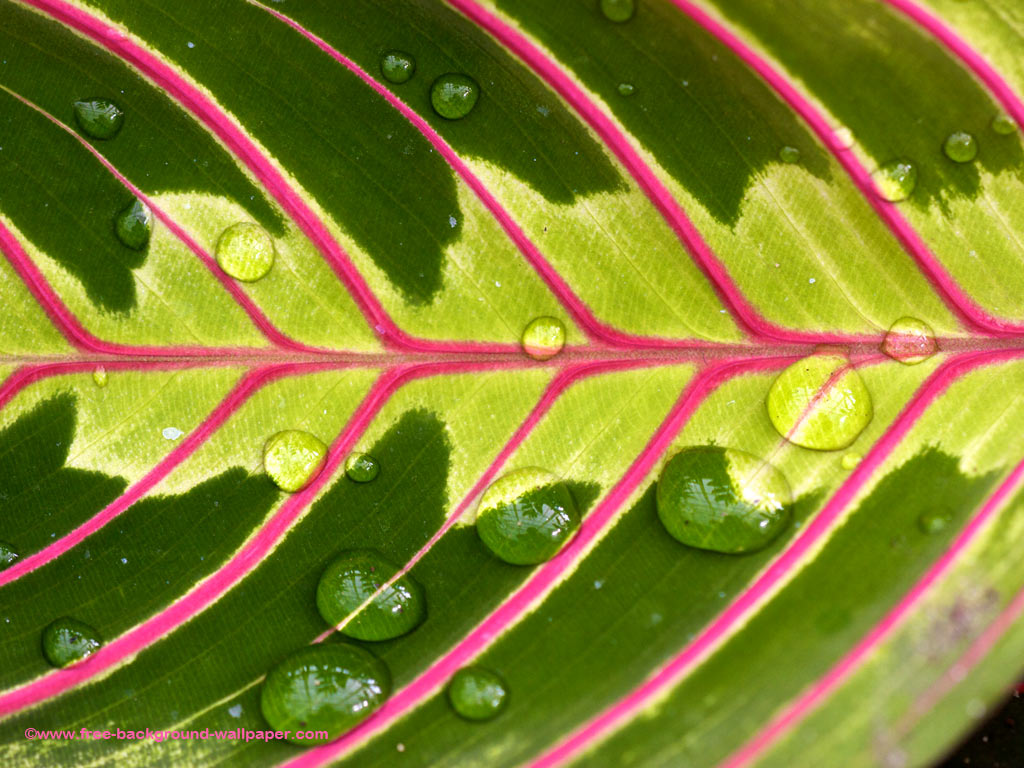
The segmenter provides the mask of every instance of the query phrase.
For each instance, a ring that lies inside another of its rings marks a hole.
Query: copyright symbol
[[[25,729],[24,736],[25,734],[25,738],[31,740],[36,738],[38,732],[36,728],[29,728]]]

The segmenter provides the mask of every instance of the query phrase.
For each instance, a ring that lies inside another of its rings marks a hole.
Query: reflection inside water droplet
[[[150,210],[137,198],[116,216],[114,224],[117,237],[124,245],[135,250],[141,250],[145,248],[149,241],[152,229],[152,218]]]
[[[279,488],[289,492],[295,492],[302,489],[318,475],[326,461],[327,453],[327,446],[312,434],[298,430],[286,430],[273,435],[266,443],[264,449],[264,466],[267,473]]]
[[[11,544],[0,541],[0,571],[10,566],[19,558],[19,554]]]
[[[108,382],[108,374],[106,370],[103,366],[99,366],[92,371],[92,378],[96,386],[102,388],[106,386]]]
[[[524,330],[521,339],[521,344],[525,353],[536,360],[546,360],[556,355],[564,348],[566,333],[564,324],[556,318],[545,316],[536,318],[529,323]]]
[[[872,175],[877,194],[884,199],[890,202],[897,202],[907,199],[915,189],[917,181],[917,170],[914,164],[905,160],[897,160],[888,163],[877,169]]]
[[[450,120],[462,119],[472,111],[478,100],[481,91],[476,81],[466,75],[458,73],[448,73],[437,78],[431,86],[431,102],[434,109],[440,116]]]
[[[411,55],[401,51],[393,50],[385,53],[381,58],[380,67],[383,77],[390,82],[396,84],[402,84],[411,79],[415,71],[416,64],[414,59]]]
[[[800,161],[801,154],[798,148],[790,146],[783,146],[779,152],[779,157],[782,162],[789,164],[794,164]]]
[[[959,131],[953,133],[948,136],[943,145],[943,150],[946,156],[951,160],[958,163],[966,163],[974,160],[978,152],[978,145],[974,136],[967,132]]]
[[[372,456],[366,453],[354,452],[347,457],[345,465],[345,471],[348,478],[354,482],[365,483],[373,481],[379,473],[380,469],[379,462]]]
[[[991,124],[992,130],[999,135],[1005,136],[1014,134],[1017,130],[1017,123],[1009,114],[1001,113],[994,117]]]
[[[82,132],[93,138],[103,140],[112,138],[118,133],[124,123],[124,113],[117,104],[106,98],[89,98],[74,102],[73,108],[74,117]]]
[[[508,696],[507,685],[497,673],[479,666],[468,666],[457,671],[450,680],[447,691],[449,701],[455,712],[464,718],[475,721],[488,720],[498,715],[506,705]]]
[[[608,20],[619,23],[627,21],[633,17],[636,9],[635,0],[600,0],[600,9],[602,13]]]
[[[622,82],[616,87],[620,95],[627,96],[633,95],[635,91],[635,87],[632,83]]]
[[[850,452],[843,455],[840,462],[843,469],[848,470],[855,469],[863,458],[860,453]]]
[[[219,238],[216,248],[216,259],[222,270],[235,279],[248,282],[259,280],[269,272],[274,263],[276,252],[273,240],[263,228],[256,224],[248,222],[241,222],[228,227]]]
[[[91,626],[70,617],[63,617],[54,621],[44,629],[42,636],[42,650],[49,663],[57,667],[66,667],[89,656],[101,647],[102,643],[98,633]]]
[[[911,317],[903,317],[894,322],[887,333],[882,345],[883,351],[890,357],[904,364],[913,365],[921,362],[934,355],[938,348],[934,333],[930,327],[922,321]]]

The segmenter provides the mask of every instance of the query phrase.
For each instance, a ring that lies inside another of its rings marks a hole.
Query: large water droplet
[[[940,511],[929,511],[921,514],[918,518],[918,525],[921,531],[928,534],[932,534],[939,533],[947,527],[951,521],[952,517],[948,512]]]
[[[366,453],[354,452],[347,457],[345,464],[345,471],[348,478],[354,482],[365,483],[370,482],[378,476],[380,469],[379,462],[372,456]]]
[[[458,670],[449,682],[447,693],[450,704],[457,714],[466,719],[477,721],[488,720],[498,715],[507,704],[508,692],[504,681],[496,672],[477,666],[469,666]]]
[[[948,136],[943,145],[943,150],[946,156],[951,160],[958,163],[966,163],[974,160],[978,152],[978,145],[976,139],[972,134],[961,131],[957,131]]]
[[[102,388],[106,386],[108,382],[108,374],[106,370],[103,366],[99,366],[93,370],[92,375],[93,380],[96,386]]]
[[[344,635],[364,641],[382,641],[408,633],[420,624],[426,616],[426,600],[422,587],[408,575],[404,575],[385,588],[374,598],[375,592],[398,572],[399,568],[372,550],[354,550],[343,553],[328,565],[321,577],[317,588],[316,603],[321,616]]]
[[[42,650],[48,662],[57,667],[66,667],[90,655],[100,648],[102,644],[99,634],[91,626],[70,617],[63,617],[54,621],[44,629],[42,636]]]
[[[927,324],[920,320],[910,317],[903,317],[894,322],[887,333],[883,342],[882,349],[888,356],[904,364],[911,365],[919,363],[934,355],[937,350],[937,343],[932,330]]]
[[[402,84],[411,79],[415,72],[416,65],[413,56],[404,52],[396,50],[387,51],[381,58],[380,63],[381,73],[385,79],[394,84]]]
[[[554,317],[543,316],[532,320],[524,329],[521,339],[522,347],[526,354],[537,360],[546,360],[558,354],[564,348],[566,333],[565,327],[561,321]]]
[[[286,430],[273,435],[266,443],[264,449],[264,466],[267,473],[278,486],[285,491],[294,492],[302,489],[318,475],[326,460],[327,446],[312,434],[298,430]]]
[[[124,112],[112,101],[102,98],[90,98],[74,102],[73,106],[74,116],[82,132],[93,138],[100,139],[109,139],[116,135],[122,127],[124,120]]]
[[[632,18],[635,13],[635,0],[600,0],[600,8],[603,15],[611,21],[620,23],[627,21]]]
[[[116,216],[114,224],[117,237],[124,245],[135,250],[142,250],[148,244],[152,229],[152,218],[150,209],[137,198]]]
[[[743,451],[715,446],[702,446],[684,449],[667,462],[658,481],[656,496],[658,515],[666,529],[675,539],[689,546],[730,554],[757,550],[771,542],[788,523],[792,498],[788,483],[779,470],[766,461]]]
[[[216,260],[225,273],[238,280],[250,282],[255,281],[265,276],[273,265],[276,253],[272,238],[263,228],[256,224],[248,222],[241,222],[228,227],[219,238],[216,248]]]
[[[0,542],[0,571],[10,566],[19,558],[19,554],[11,544],[4,542]]]
[[[914,164],[905,160],[895,160],[884,165],[873,172],[872,177],[878,195],[889,202],[898,202],[906,199],[912,194],[917,182],[917,170]]]
[[[870,395],[860,376],[846,357],[839,355],[821,355],[808,357],[786,368],[772,384],[767,397],[768,413],[773,425],[782,436],[797,445],[818,450],[836,450],[850,445],[872,419],[873,411]]]
[[[554,475],[540,468],[530,467],[512,471],[493,483],[483,494],[477,511],[476,526],[478,535],[491,552],[506,562],[519,565],[531,565],[546,561],[555,555],[571,537],[580,524],[580,517],[568,487]]]
[[[779,152],[779,157],[782,162],[789,164],[794,164],[799,162],[801,155],[800,150],[791,146],[783,146]]]
[[[617,89],[620,95],[625,96],[630,96],[634,94],[636,90],[634,85],[630,83],[626,82],[618,83]]]
[[[342,643],[322,643],[295,652],[268,672],[261,691],[260,704],[263,716],[274,730],[291,731],[293,735],[289,740],[302,745],[325,743],[362,721],[385,701],[391,690],[390,674],[384,663],[364,649]],[[295,739],[295,731],[327,731],[328,739]]]
[[[996,134],[1005,136],[1015,133],[1018,127],[1016,122],[1009,114],[1001,113],[994,117],[991,124],[992,129]]]
[[[470,113],[476,104],[480,94],[479,86],[473,79],[466,75],[457,73],[448,73],[437,78],[431,86],[431,103],[438,115],[450,120],[461,119]]]

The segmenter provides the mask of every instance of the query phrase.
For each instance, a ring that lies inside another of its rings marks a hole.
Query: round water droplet
[[[512,471],[490,485],[483,495],[477,511],[476,526],[478,534],[489,550],[505,562],[518,565],[531,565],[546,561],[555,555],[572,536],[580,524],[580,517],[568,487],[554,475],[540,468],[530,467]]]
[[[15,549],[11,544],[4,542],[0,542],[0,571],[10,566],[18,559],[19,555]]]
[[[818,450],[836,450],[850,445],[869,423],[873,415],[872,401],[863,380],[845,357],[838,355],[821,355],[808,357],[786,368],[772,384],[767,397],[768,413],[773,425],[782,436],[797,445]]]
[[[141,250],[145,248],[149,241],[152,229],[152,218],[150,210],[137,198],[117,215],[114,222],[115,232],[119,240],[126,246],[135,250]]]
[[[843,469],[848,470],[855,469],[863,458],[860,453],[852,452],[844,454],[840,462]]]
[[[619,94],[623,96],[629,96],[633,95],[636,89],[634,85],[626,82],[621,82],[617,87]]]
[[[889,202],[898,202],[906,199],[912,194],[917,182],[917,170],[914,164],[905,160],[896,160],[882,166],[872,173],[872,177],[878,195]]]
[[[264,466],[267,473],[281,489],[290,492],[301,490],[319,474],[326,460],[327,446],[312,434],[298,430],[286,430],[273,435],[266,443],[264,449]]]
[[[766,461],[743,451],[715,446],[700,446],[686,449],[673,456],[666,464],[657,483],[656,500],[658,515],[669,534],[682,543],[693,547],[731,554],[754,551],[770,543],[788,523],[792,498],[788,483],[779,470]]]
[[[93,370],[92,375],[93,380],[96,386],[102,388],[106,386],[108,382],[108,374],[105,368],[100,366]]]
[[[63,668],[89,656],[101,647],[102,642],[96,630],[84,623],[69,617],[63,617],[56,620],[46,627],[42,634],[42,650],[47,660],[54,666]]]
[[[355,452],[349,455],[346,460],[345,465],[345,470],[347,477],[355,482],[364,483],[370,482],[378,476],[380,469],[379,462],[372,456],[368,454]]]
[[[289,739],[295,743],[304,745],[326,743],[365,719],[385,701],[391,689],[390,673],[384,663],[364,649],[340,643],[322,643],[296,651],[268,672],[261,691],[260,704],[263,716],[275,731],[327,731],[328,739]]]
[[[216,260],[225,273],[238,280],[249,282],[258,280],[266,275],[272,267],[276,255],[274,243],[269,234],[259,225],[248,222],[241,222],[228,227],[219,238],[216,248]]]
[[[923,361],[934,355],[937,350],[937,343],[932,330],[927,324],[920,320],[910,317],[903,317],[894,322],[887,333],[882,345],[883,352],[893,359],[908,365],[913,365]]]
[[[779,159],[783,162],[789,164],[794,164],[800,161],[801,155],[800,150],[791,146],[785,146],[779,150]]]
[[[942,531],[948,526],[951,521],[951,516],[948,512],[938,511],[929,511],[921,514],[918,518],[918,526],[923,533],[932,534],[938,533]]]
[[[608,20],[619,23],[627,21],[632,18],[635,13],[635,0],[600,0],[600,8],[602,13]]]
[[[370,641],[387,640],[408,633],[419,625],[426,617],[426,599],[422,587],[408,575],[404,575],[385,588],[374,598],[374,593],[400,570],[376,552],[369,550],[354,550],[343,553],[328,565],[319,581],[316,598],[318,610],[327,623],[338,628],[342,634],[359,640]]]
[[[524,352],[531,357],[538,360],[546,360],[558,354],[564,348],[566,333],[565,327],[561,321],[556,318],[545,316],[532,320],[523,331],[521,342]]]
[[[1015,133],[1018,127],[1016,121],[1010,116],[1002,112],[994,117],[991,124],[992,129],[996,134],[1005,136]]]
[[[407,82],[414,75],[416,66],[414,58],[409,54],[396,50],[392,50],[385,53],[381,58],[380,67],[383,77],[391,83],[400,84]]]
[[[449,702],[457,714],[466,719],[477,721],[488,720],[498,715],[507,704],[508,694],[506,684],[500,676],[491,670],[476,666],[468,666],[457,671],[450,680],[447,691]]]
[[[455,120],[463,118],[470,113],[476,104],[480,94],[480,89],[477,83],[467,75],[456,73],[448,73],[437,78],[431,86],[431,102],[434,109],[440,116],[450,120]]]
[[[952,133],[948,136],[943,145],[943,150],[947,157],[957,163],[966,163],[974,160],[978,152],[978,145],[974,136],[967,132],[960,131]]]
[[[82,132],[95,139],[110,139],[118,133],[124,123],[124,112],[112,101],[102,98],[90,98],[74,102],[73,106],[74,116]]]

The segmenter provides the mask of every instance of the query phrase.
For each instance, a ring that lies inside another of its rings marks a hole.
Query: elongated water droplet
[[[73,106],[74,116],[82,132],[93,138],[102,140],[109,139],[116,135],[122,127],[124,120],[124,113],[114,102],[104,98],[89,98],[74,102]]]
[[[216,260],[225,273],[238,280],[249,282],[255,281],[265,276],[273,265],[276,254],[274,243],[269,234],[259,225],[248,222],[241,222],[228,227],[219,238],[216,248]]]
[[[106,386],[108,382],[108,374],[106,370],[103,366],[99,366],[93,370],[92,375],[93,380],[96,386],[102,388]]]
[[[408,633],[418,626],[426,617],[426,600],[423,588],[407,573],[385,588],[374,598],[375,592],[398,572],[399,568],[376,552],[369,550],[353,550],[343,553],[328,565],[319,581],[316,598],[318,610],[325,621],[346,636],[365,641],[383,641]]]
[[[450,680],[447,691],[449,702],[456,713],[462,717],[470,720],[479,721],[492,719],[500,713],[506,705],[508,697],[507,687],[504,681],[497,673],[479,666],[468,666],[457,671]]]
[[[763,548],[780,533],[789,521],[792,498],[788,483],[779,470],[766,461],[743,451],[715,446],[700,446],[682,450],[667,462],[658,481],[656,496],[658,515],[669,534],[682,543],[693,547],[731,554],[748,552]]]
[[[789,164],[794,164],[800,161],[801,155],[800,150],[791,146],[785,146],[779,150],[779,157],[782,162]]]
[[[522,334],[521,343],[524,352],[531,357],[538,360],[546,360],[558,354],[564,348],[566,333],[565,327],[561,321],[554,317],[543,316],[533,320],[527,325]]]
[[[390,82],[396,84],[402,84],[413,78],[416,66],[414,57],[404,52],[396,50],[392,50],[385,53],[381,58],[380,67],[383,77]]]
[[[478,100],[480,93],[480,89],[477,83],[467,75],[456,73],[448,73],[437,78],[431,86],[431,103],[438,115],[450,120],[455,120],[463,118],[471,112]]]
[[[887,333],[883,342],[882,349],[888,356],[904,364],[913,365],[921,362],[934,355],[937,350],[937,343],[932,330],[927,324],[920,320],[910,317],[903,317],[894,322]]]
[[[282,490],[293,492],[301,490],[319,474],[326,460],[327,454],[327,446],[312,434],[298,430],[288,430],[275,433],[264,446],[264,466],[267,473]]]
[[[356,452],[349,455],[346,460],[345,466],[345,470],[347,477],[355,482],[364,483],[371,482],[376,478],[380,470],[379,462],[372,456],[366,453],[360,453]]]
[[[0,570],[3,570],[13,564],[20,556],[11,544],[4,542],[0,542]]]
[[[135,250],[141,250],[145,248],[149,241],[152,229],[152,218],[150,209],[137,198],[117,215],[114,222],[115,232],[119,240],[126,246]]]
[[[882,166],[872,173],[872,177],[878,195],[889,202],[898,202],[906,199],[912,194],[917,182],[917,170],[914,164],[905,160],[896,160]]]
[[[94,628],[78,620],[68,617],[63,617],[54,621],[44,629],[42,636],[42,650],[47,660],[54,666],[63,668],[89,656],[101,647],[102,643],[99,635]]]
[[[952,517],[948,512],[942,511],[928,511],[921,514],[918,518],[918,526],[923,533],[932,534],[938,533],[942,531],[948,526],[951,521]]]
[[[274,730],[293,732],[289,740],[302,745],[325,743],[364,720],[385,701],[391,690],[390,673],[383,662],[364,649],[342,643],[322,643],[296,651],[268,672],[261,691],[260,704],[263,716]],[[298,740],[294,735],[298,731],[327,731],[328,738]]]
[[[943,150],[946,156],[951,160],[958,163],[966,163],[974,160],[978,152],[978,145],[974,136],[967,132],[959,131],[953,133],[948,136],[943,145]]]
[[[635,13],[635,0],[600,0],[600,8],[602,13],[608,20],[619,23],[627,21],[632,18]]]
[[[1018,127],[1016,122],[1012,117],[1002,112],[994,117],[991,124],[992,129],[996,134],[1006,136],[1015,133]]]
[[[477,511],[476,526],[478,534],[490,551],[505,562],[520,565],[531,565],[546,561],[555,555],[572,536],[580,524],[580,517],[568,487],[554,475],[540,468],[530,467],[512,471],[493,483],[483,494]]]
[[[863,458],[860,453],[850,452],[843,455],[840,462],[843,469],[848,470],[855,469]]]
[[[786,368],[772,384],[767,397],[768,413],[773,425],[782,436],[797,445],[818,450],[836,450],[850,445],[869,423],[873,415],[873,407],[869,393],[860,376],[846,357],[839,355],[822,355],[808,357]]]
[[[633,84],[626,82],[621,82],[617,87],[619,94],[623,96],[629,96],[633,95],[635,91],[635,87]]]

